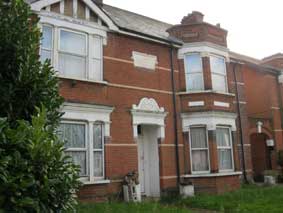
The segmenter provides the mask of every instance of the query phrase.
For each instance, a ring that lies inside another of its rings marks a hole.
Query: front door
[[[157,127],[153,126],[147,126],[142,126],[141,133],[138,138],[138,153],[139,179],[141,186],[141,190],[142,194],[147,196],[154,197],[160,197],[160,187],[159,164],[158,144],[157,139]]]

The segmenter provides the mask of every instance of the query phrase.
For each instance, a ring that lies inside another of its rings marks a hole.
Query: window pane
[[[206,129],[201,127],[199,128],[192,128],[190,129],[191,143],[191,148],[207,148],[206,133]]]
[[[41,44],[44,49],[48,49],[51,50],[52,48],[52,27],[47,26],[43,26],[42,29],[42,44]]]
[[[226,92],[227,91],[226,88],[227,88],[226,85],[226,77],[221,75],[212,74],[212,80],[213,90],[222,92]]]
[[[218,158],[219,166],[219,170],[229,170],[233,169],[232,162],[232,156],[231,149],[219,149],[218,152]]]
[[[201,73],[196,73],[192,74],[186,74],[186,87],[188,91],[194,91],[203,90],[204,86],[203,85],[203,74]]]
[[[86,36],[81,34],[71,32],[62,30],[60,32],[60,50],[71,53],[83,55],[86,55]]]
[[[83,79],[86,78],[86,61],[84,57],[80,57],[66,54],[59,53],[59,70],[62,75],[75,78],[79,78]]]
[[[227,128],[217,128],[216,132],[216,136],[217,146],[220,147],[230,147],[231,145],[230,140],[230,136],[229,131],[231,131]]]
[[[103,156],[102,151],[95,151],[94,154],[94,176],[97,177],[103,177]]]
[[[40,60],[43,64],[44,63],[46,59],[51,59],[51,51],[47,50],[45,50],[41,49]]]
[[[193,150],[192,153],[192,166],[193,171],[207,171],[209,170],[208,161],[208,151],[206,150]]]
[[[93,131],[94,133],[94,149],[100,149],[104,148],[102,146],[103,141],[102,134],[102,124],[94,124],[93,128],[94,127]]]
[[[219,57],[211,56],[210,58],[210,62],[211,72],[216,73],[223,74],[221,75],[226,75],[226,66],[225,59],[223,57]]]
[[[62,140],[66,141],[65,147],[68,148],[84,148],[86,147],[85,132],[85,125],[81,124],[62,123],[59,127],[59,136]]]
[[[81,167],[80,170],[80,174],[78,175],[82,176],[86,176],[87,175],[86,162],[86,152],[82,151],[81,152],[79,151],[73,151],[71,152],[65,152],[68,156],[72,157],[72,160],[75,164],[80,166]]]
[[[187,70],[186,71],[187,73],[202,72],[202,64],[201,60],[202,60],[201,56],[198,54],[192,54],[194,55],[189,55],[185,56],[185,61]]]

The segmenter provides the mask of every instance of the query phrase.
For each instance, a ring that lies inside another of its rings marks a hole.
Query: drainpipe
[[[242,121],[240,107],[239,98],[237,82],[236,71],[236,63],[238,62],[233,62],[233,72],[235,84],[235,88],[236,96],[237,107],[239,123],[239,129],[240,139],[242,155],[241,154],[242,160],[242,164],[244,180],[244,183],[248,184],[246,169],[245,157],[244,148],[244,144],[242,124]]]
[[[178,135],[177,118],[176,100],[175,82],[174,79],[174,73],[173,50],[173,46],[171,42],[170,51],[170,60],[171,76],[171,80],[172,90],[173,96],[172,94],[173,108],[173,112],[174,126],[174,130],[175,148],[176,163],[177,181],[177,188],[179,188],[180,178],[180,167],[179,156],[178,139]]]
[[[281,86],[282,86],[280,82],[279,83],[279,78],[280,74],[278,74],[277,77],[277,88],[278,94],[277,92],[278,96],[278,99],[280,111],[281,125],[282,130],[283,128],[283,115],[282,106],[283,108],[282,97]]]

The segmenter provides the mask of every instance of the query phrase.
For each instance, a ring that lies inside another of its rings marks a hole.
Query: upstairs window
[[[221,127],[217,127],[216,132],[217,149],[218,153],[218,161],[219,171],[229,171],[233,170],[233,158],[231,138],[230,134],[230,130],[229,128]]]
[[[85,79],[87,77],[86,74],[86,68],[87,46],[86,48],[87,43],[86,34],[78,33],[73,32],[64,30],[60,30],[59,54],[59,71],[63,76],[67,76],[75,78]]]
[[[210,56],[210,64],[211,70],[212,84],[213,90],[219,92],[226,92],[228,91],[227,86],[226,67],[225,57],[215,56]]]
[[[60,77],[74,79],[78,80],[103,81],[103,43],[102,37],[98,35],[94,35],[53,26],[42,24],[42,37],[43,35],[40,51],[40,59],[43,63],[47,59],[51,59],[51,62],[55,70],[58,71]]]
[[[186,87],[187,91],[199,91],[204,89],[203,74],[202,58],[201,58],[200,54],[191,54],[185,56],[185,70]]]
[[[206,129],[205,127],[191,127],[190,130],[190,141],[191,155],[191,159],[192,173],[205,173],[209,172],[210,169],[209,164],[209,153]]]
[[[52,62],[53,46],[53,28],[50,26],[45,25],[45,26],[42,27],[42,40],[40,52],[40,59],[42,63],[47,59],[50,59]]]

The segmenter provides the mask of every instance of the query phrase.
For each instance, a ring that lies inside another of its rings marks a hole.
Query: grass
[[[180,200],[174,204],[180,206],[185,206],[189,208],[194,208],[214,210],[221,212],[252,212],[261,213],[259,212],[272,213],[283,212],[283,186],[265,187],[260,187],[252,185],[253,186],[243,186],[240,190],[233,192],[227,193],[220,195],[200,195],[192,198]]]
[[[104,203],[84,204],[80,204],[78,208],[78,213],[87,213],[91,212],[100,213],[145,213],[149,212],[158,213],[176,213],[199,212],[188,210],[190,209],[213,210],[219,212],[227,212],[260,213],[283,213],[283,186],[265,187],[260,187],[253,185],[246,186],[243,186],[240,190],[220,195],[199,195],[192,198],[182,199],[177,196],[166,197],[162,198],[160,202],[149,201],[137,204],[133,203]]]
[[[141,203],[102,203],[80,204],[78,207],[77,212],[80,213],[133,213],[152,213],[150,212],[159,213],[190,213],[190,211],[186,209],[178,207],[174,207],[166,205],[161,205],[160,203],[156,202],[143,202]]]

